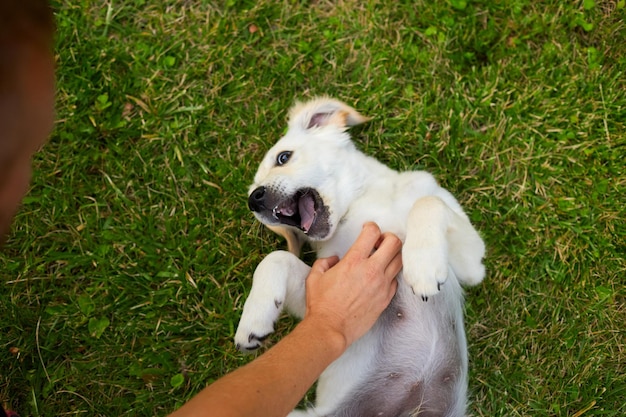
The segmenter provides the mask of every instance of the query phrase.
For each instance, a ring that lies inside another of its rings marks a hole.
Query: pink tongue
[[[310,197],[305,195],[300,198],[298,203],[299,207],[299,212],[301,219],[301,226],[304,231],[307,232],[309,231],[315,219],[314,201]]]

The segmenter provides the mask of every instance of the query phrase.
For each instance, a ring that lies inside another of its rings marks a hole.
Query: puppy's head
[[[341,185],[342,179],[351,177],[349,154],[357,152],[346,131],[348,127],[370,120],[344,103],[330,98],[318,98],[304,103],[298,103],[291,109],[287,133],[268,151],[260,165],[249,191],[248,205],[258,219],[273,230],[287,238],[290,252],[298,253],[305,239],[316,241],[328,239],[334,232],[341,218],[347,209],[349,200],[349,192]]]

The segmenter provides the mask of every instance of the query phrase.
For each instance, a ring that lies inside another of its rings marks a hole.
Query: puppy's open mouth
[[[284,224],[294,226],[299,228],[307,234],[317,219],[320,208],[323,206],[321,198],[315,190],[311,189],[300,189],[291,197],[282,201],[272,209],[272,214],[275,219]]]

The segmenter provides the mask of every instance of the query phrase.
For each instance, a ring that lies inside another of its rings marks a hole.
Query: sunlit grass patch
[[[250,360],[236,351],[232,340],[255,266],[263,256],[284,243],[256,223],[246,207],[246,191],[262,155],[284,131],[287,110],[294,100],[325,94],[345,100],[373,120],[351,132],[358,147],[396,169],[427,169],[457,196],[488,243],[488,275],[482,287],[467,290],[467,326],[470,351],[470,411],[476,416],[623,415],[626,380],[624,275],[626,271],[625,179],[626,63],[623,1],[534,2],[311,2],[57,1],[58,123],[50,141],[35,158],[35,178],[0,260],[0,322],[1,326],[0,401],[24,415],[164,415],[218,377]]]

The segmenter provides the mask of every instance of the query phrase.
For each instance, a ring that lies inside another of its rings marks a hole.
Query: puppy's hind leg
[[[447,232],[447,237],[449,253],[449,262],[459,282],[465,285],[471,286],[479,284],[483,279],[485,275],[485,268],[482,261],[485,255],[485,245],[482,239],[465,214],[459,215],[456,211],[450,210],[452,214]]]
[[[285,251],[277,251],[271,253],[263,259],[255,271],[251,291],[245,303],[241,319],[235,337],[235,342],[239,350],[251,352],[258,349],[266,338],[274,331],[274,325],[284,307],[296,317],[303,318],[305,310],[305,280],[311,268],[294,255]]]

